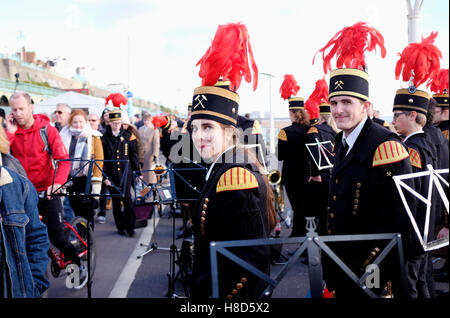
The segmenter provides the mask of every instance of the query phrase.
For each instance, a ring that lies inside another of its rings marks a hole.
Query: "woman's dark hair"
[[[269,234],[274,229],[277,223],[277,219],[275,207],[275,197],[271,187],[267,176],[261,163],[254,153],[247,148],[243,147],[244,156],[249,159],[248,161],[255,164],[264,181],[266,189],[266,193],[267,201],[266,205],[269,229]],[[240,140],[242,140],[239,130],[232,126],[223,125],[221,124],[224,128],[234,128],[233,139],[233,143],[236,147],[240,147]]]

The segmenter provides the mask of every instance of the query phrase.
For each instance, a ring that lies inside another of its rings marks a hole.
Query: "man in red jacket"
[[[39,114],[33,116],[33,107],[30,96],[23,92],[17,92],[10,97],[11,114],[9,114],[6,121],[7,135],[10,142],[11,154],[20,162],[39,195],[38,209],[43,218],[43,222],[47,225],[50,241],[76,264],[80,264],[79,258],[73,246],[64,235],[62,204],[60,198],[50,196],[52,189],[57,189],[67,180],[71,165],[70,161],[63,161],[58,163],[58,167],[53,184],[53,177],[55,173],[52,160],[70,159],[68,153],[56,128],[50,125],[48,117]],[[47,126],[48,147],[47,151],[40,129]]]

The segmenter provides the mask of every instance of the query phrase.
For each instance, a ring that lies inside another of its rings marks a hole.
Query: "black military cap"
[[[112,121],[121,120],[122,118],[121,114],[121,110],[120,109],[116,110],[115,109],[110,111],[109,112],[109,120]]]
[[[447,93],[445,94],[433,94],[432,98],[433,97],[436,100],[437,104],[437,106],[446,109],[444,108],[449,108],[449,94]]]
[[[328,103],[321,103],[319,106],[321,116],[322,115],[327,115],[331,114],[330,104]]]
[[[347,68],[340,68],[332,71],[330,75],[329,88],[329,100],[334,96],[350,96],[359,98],[365,101],[369,100],[369,81],[368,74],[364,71],[359,69]]]
[[[411,89],[401,89],[397,90],[394,102],[393,111],[397,110],[414,111],[421,113],[425,115],[427,114],[429,104],[430,96],[426,91],[416,90],[412,87]]]
[[[231,90],[215,86],[200,86],[195,89],[192,104],[193,106],[191,116],[191,120],[200,119],[210,119],[228,125],[236,126],[239,102],[239,95]]]

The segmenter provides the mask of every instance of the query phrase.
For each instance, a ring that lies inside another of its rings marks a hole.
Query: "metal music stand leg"
[[[149,246],[150,248],[148,249],[143,253],[137,256],[137,259],[139,259],[146,255],[155,250],[166,250],[170,251],[172,249],[170,248],[158,247],[158,245],[156,241],[156,213],[157,211],[153,211],[153,217],[152,215],[153,221],[153,234],[154,238],[153,242],[149,245],[141,243],[140,242],[140,246]],[[158,204],[154,204],[153,206],[158,210],[159,215],[160,214],[158,206],[160,201],[156,201],[156,191],[154,188],[153,193],[154,202],[158,202]]]

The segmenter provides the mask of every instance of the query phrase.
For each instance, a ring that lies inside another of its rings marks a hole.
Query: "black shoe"
[[[123,230],[118,230],[118,234],[123,235],[125,236],[126,234],[125,230],[121,229]]]
[[[135,237],[136,232],[133,230],[131,231],[127,231],[126,235],[130,237]]]

